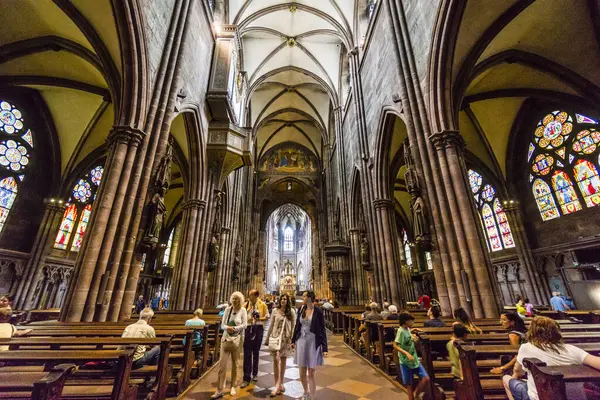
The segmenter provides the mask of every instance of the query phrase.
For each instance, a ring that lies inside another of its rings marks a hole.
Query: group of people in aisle
[[[148,307],[152,309],[153,311],[166,310],[168,309],[169,303],[168,297],[159,295],[159,292],[156,292],[154,296],[150,299],[150,303],[145,300],[143,295],[139,296],[135,304],[135,313],[140,314],[144,309]]]
[[[303,399],[315,399],[316,390],[315,368],[323,364],[328,349],[323,310],[315,306],[315,294],[311,291],[303,292],[301,308],[296,312],[295,300],[286,294],[280,296],[278,305],[269,315],[268,306],[260,299],[258,290],[250,290],[247,302],[241,292],[235,292],[231,295],[230,304],[224,308],[221,323],[223,332],[220,350],[221,354],[216,391],[210,398],[215,399],[223,397],[227,371],[231,360],[231,381],[229,393],[232,397],[237,394],[237,372],[240,353],[243,349],[243,381],[240,387],[244,388],[258,381],[259,352],[263,341],[265,322],[270,318],[268,331],[264,342],[273,360],[274,386],[269,396],[274,397],[286,392],[283,382],[288,357],[294,354],[294,362],[299,369],[301,382],[304,390]]]

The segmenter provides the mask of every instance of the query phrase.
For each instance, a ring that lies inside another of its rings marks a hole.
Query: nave
[[[406,395],[399,385],[393,382],[368,363],[359,357],[345,345],[341,335],[328,334],[329,351],[325,361],[325,365],[316,369],[317,394],[317,400],[332,400],[407,399]],[[274,384],[272,358],[263,343],[260,354],[258,382],[243,389],[237,388],[237,394],[234,398],[226,394],[225,399],[233,398],[243,400],[268,398]],[[180,400],[207,400],[214,392],[217,383],[218,365],[180,396]],[[301,398],[304,392],[299,377],[299,372],[293,361],[294,357],[289,357],[284,381],[285,393],[274,398],[277,399],[296,399]],[[229,390],[230,375],[228,371],[225,393]],[[238,371],[238,378],[243,375]]]

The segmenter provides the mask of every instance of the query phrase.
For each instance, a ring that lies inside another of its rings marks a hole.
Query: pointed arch
[[[587,207],[594,207],[600,204],[600,180],[597,169],[589,160],[578,160],[573,167],[575,179],[584,198]]]
[[[560,213],[557,207],[551,190],[548,184],[540,179],[536,179],[533,183],[532,188],[534,197],[540,213],[543,220],[545,221],[560,217]]]

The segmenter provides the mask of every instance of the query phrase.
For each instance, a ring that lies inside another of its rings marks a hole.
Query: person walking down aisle
[[[274,397],[286,391],[283,383],[287,358],[292,353],[291,346],[292,334],[295,327],[296,319],[296,314],[295,310],[291,305],[290,295],[284,294],[281,296],[279,308],[274,309],[272,314],[265,344],[268,348],[273,358],[273,369],[275,382],[274,389],[269,396]]]
[[[231,386],[230,395],[234,397],[237,393],[235,388],[237,379],[238,362],[240,355],[241,347],[241,343],[247,324],[247,314],[246,310],[242,305],[244,301],[243,293],[235,292],[231,296],[230,301],[232,305],[226,308],[221,323],[221,327],[223,334],[221,341],[220,354],[221,354],[217,384],[217,390],[211,397],[211,399],[217,399],[223,397],[223,389],[225,384],[228,362],[230,357],[232,362],[231,375]]]
[[[247,387],[251,382],[256,382],[258,371],[259,353],[263,338],[264,330],[264,322],[269,316],[268,309],[265,303],[259,299],[259,291],[254,289],[249,291],[249,300],[245,303],[245,308],[247,312],[248,320],[248,325],[245,334],[243,348],[244,352],[243,363],[243,370],[244,374],[243,379],[242,388]]]
[[[424,395],[424,391],[427,386],[429,381],[429,377],[425,369],[419,360],[415,345],[415,338],[411,331],[415,318],[409,312],[402,312],[399,317],[399,328],[393,346],[394,350],[398,352],[401,374],[403,383],[406,387],[409,400],[422,399]],[[413,392],[413,381],[415,373],[420,379],[419,383]]]
[[[307,291],[302,294],[303,305],[300,310],[296,322],[292,342],[296,349],[295,358],[295,362],[300,370],[300,377],[304,391],[303,400],[315,399],[316,388],[315,371],[316,367],[324,364],[323,356],[326,356],[328,351],[324,315],[321,309],[314,307],[315,294],[311,291]]]

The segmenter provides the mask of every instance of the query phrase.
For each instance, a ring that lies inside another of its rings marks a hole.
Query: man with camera
[[[267,306],[263,301],[259,299],[259,291],[255,289],[249,291],[249,295],[248,300],[245,305],[248,317],[248,325],[246,329],[243,347],[244,351],[244,357],[243,368],[244,374],[243,379],[242,388],[246,387],[252,382],[257,382],[259,354],[260,349],[263,338],[264,328],[264,321],[268,320],[269,314]]]

